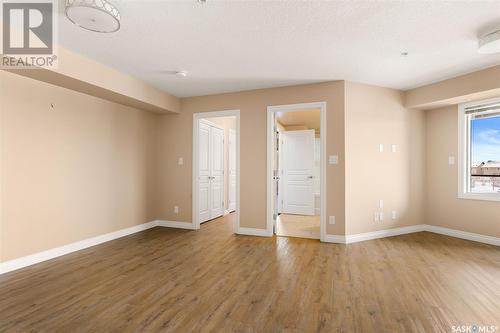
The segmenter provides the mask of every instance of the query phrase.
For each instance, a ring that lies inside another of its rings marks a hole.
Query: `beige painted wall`
[[[450,170],[446,162],[449,154],[456,154],[456,106],[428,112],[406,109],[403,105],[402,93],[395,90],[341,81],[181,99],[181,115],[157,115],[5,72],[0,72],[0,140],[1,152],[0,175],[0,262],[158,219],[191,222],[191,185],[193,113],[237,109],[241,110],[241,227],[265,229],[266,223],[266,106],[323,101],[327,103],[327,155],[339,155],[339,165],[327,165],[327,215],[336,215],[337,225],[327,225],[327,234],[352,234],[424,223],[500,237],[497,219],[500,205],[495,202],[482,202],[456,199],[456,169]],[[383,222],[373,223],[373,214],[378,211],[379,198],[385,201]],[[378,150],[379,143],[384,143],[385,152],[381,154]],[[397,144],[397,153],[390,153],[391,144]],[[397,211],[397,220],[391,220],[391,210]],[[179,157],[184,157],[184,166],[176,164]],[[174,204],[180,207],[179,215],[173,213]]]
[[[328,225],[327,232],[331,234],[344,234],[344,96],[343,81],[325,83],[266,89],[234,93],[188,98],[181,100],[181,115],[163,115],[160,123],[159,140],[161,156],[159,156],[159,170],[163,171],[158,174],[158,187],[156,195],[155,215],[160,219],[191,222],[192,180],[191,176],[192,162],[192,141],[193,113],[237,109],[241,110],[240,127],[241,143],[240,147],[241,159],[241,227],[266,229],[266,138],[267,106],[324,101],[327,103],[327,155],[338,154],[340,161],[339,165],[328,165],[326,180],[328,185],[327,202],[327,215],[336,215],[337,225]],[[182,156],[186,160],[183,166],[176,165],[177,158]],[[177,205],[181,208],[178,216],[173,213],[173,205]]]
[[[228,142],[229,138],[229,130],[232,129],[236,131],[236,117],[232,116],[233,117],[224,117],[204,118],[207,120],[220,126],[224,128],[224,208],[227,210],[229,206],[229,171],[228,173],[229,167],[229,146]]]
[[[500,202],[458,199],[458,175],[457,164],[450,166],[447,161],[449,156],[458,156],[458,109],[456,105],[443,108],[426,111],[426,149],[427,153],[426,174],[426,215],[425,219],[428,224],[496,237],[500,237]]]
[[[0,72],[1,85],[1,192],[2,196],[1,223],[2,229],[0,243],[3,261],[27,255],[153,220],[151,205],[154,185],[155,147],[154,136],[158,115],[124,106],[6,72]]]
[[[346,140],[346,234],[354,234],[424,223],[423,213],[424,209],[423,203],[425,171],[425,116],[423,111],[409,110],[403,106],[403,95],[400,91],[350,82],[346,82]],[[379,211],[379,199],[384,200],[384,221],[374,223],[374,214]],[[391,144],[397,144],[396,154],[391,152]],[[390,217],[393,210],[397,212],[395,221]],[[384,144],[384,152],[380,153],[378,144]]]

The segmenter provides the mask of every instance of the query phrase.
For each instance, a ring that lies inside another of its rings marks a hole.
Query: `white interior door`
[[[305,130],[301,131],[286,131],[279,133],[282,140],[282,146],[281,159],[283,173],[281,179],[283,183],[283,192],[281,196],[282,202],[282,212],[290,214],[310,215],[314,215],[314,183],[313,179],[314,165],[314,139],[315,137],[314,130]]]
[[[202,118],[199,122],[199,182],[198,195],[199,207],[199,220],[201,224],[206,221],[223,215],[224,209],[224,129],[217,126]]]
[[[228,211],[231,212],[235,211],[236,207],[236,134],[235,130],[231,129],[229,131],[228,145],[229,149],[228,158]]]
[[[199,187],[198,191],[199,211],[199,219],[200,223],[208,220],[211,218],[210,203],[210,185],[211,181],[210,166],[210,126],[206,123],[200,120],[199,125]]]
[[[210,206],[211,214],[211,218],[214,218],[223,215],[224,211],[224,129],[212,126],[210,128],[211,133],[210,136],[210,149],[211,171],[211,208]]]

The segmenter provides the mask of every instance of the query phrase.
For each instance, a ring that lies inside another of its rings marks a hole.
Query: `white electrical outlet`
[[[179,207],[178,206],[174,206],[174,213],[177,214],[179,213]]]
[[[336,155],[330,155],[329,158],[329,164],[334,164],[332,165],[338,164],[338,156]]]
[[[397,149],[397,148],[396,144],[392,144],[391,149],[392,153],[396,153]]]
[[[384,208],[384,202],[381,198],[379,201],[379,208],[382,209]]]
[[[379,213],[377,212],[378,213],[374,213],[374,221],[377,222],[379,221]]]
[[[395,220],[397,216],[396,211],[392,211],[391,214],[392,219]]]
[[[455,157],[453,156],[449,156],[448,159],[448,164],[450,165],[454,165],[455,163]]]
[[[179,157],[178,161],[178,165],[183,165],[183,157]]]
[[[384,213],[382,212],[380,212],[379,215],[379,220],[382,221],[383,221],[384,217]]]
[[[335,225],[336,221],[336,220],[335,216],[329,216],[329,224],[331,225]]]

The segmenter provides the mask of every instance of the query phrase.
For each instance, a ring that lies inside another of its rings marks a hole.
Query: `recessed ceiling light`
[[[491,33],[485,35],[480,38],[479,39],[478,48],[478,52],[482,54],[488,54],[499,53],[500,51],[500,30],[498,30]]]
[[[109,33],[114,32],[120,29],[120,14],[118,8],[106,0],[66,0],[66,4],[65,13],[67,18],[76,25],[87,30],[103,33]]]

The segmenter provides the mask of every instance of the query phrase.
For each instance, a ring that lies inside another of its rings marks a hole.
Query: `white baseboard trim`
[[[447,228],[430,225],[417,225],[405,227],[381,230],[372,232],[342,236],[344,235],[333,235],[327,234],[324,240],[326,242],[333,243],[348,244],[363,241],[400,235],[425,231],[449,236],[493,245],[500,246],[500,238],[451,229]]]
[[[425,225],[416,225],[412,226],[404,227],[388,229],[365,233],[349,235],[346,235],[346,244],[348,244],[362,241],[375,239],[395,236],[412,233],[426,231]]]
[[[113,232],[97,236],[69,244],[23,257],[0,263],[0,274],[6,273],[29,266],[61,256],[90,247],[132,234],[157,226],[156,221],[153,221]]]
[[[426,225],[426,231],[435,233],[454,237],[484,243],[492,245],[500,246],[500,238],[473,233],[452,229],[441,227],[430,225]]]
[[[146,223],[80,241],[59,247],[1,263],[0,264],[0,274],[6,273],[29,266],[93,246],[145,230],[158,226],[194,230],[195,228],[191,223],[172,221],[158,220]],[[350,235],[337,235],[327,234],[323,242],[346,244],[375,239],[400,235],[417,232],[426,231],[449,236],[493,245],[500,246],[500,238],[441,227],[429,225],[416,225],[405,227],[388,229],[372,232]],[[236,233],[242,235],[271,237],[272,233],[265,229],[249,228],[239,228]]]
[[[340,235],[326,234],[324,239],[321,241],[329,243],[334,243],[345,244],[346,242],[346,238],[344,235]]]
[[[364,233],[349,235],[337,235],[327,234],[324,240],[326,242],[333,243],[348,244],[362,241],[375,239],[388,237],[400,235],[417,232],[425,231],[425,225],[413,225],[415,226],[402,227],[398,228],[386,229],[373,232]]]
[[[246,228],[240,227],[236,232],[237,234],[242,235],[259,236],[268,237],[272,237],[272,232],[270,233],[265,229],[250,228]]]
[[[174,228],[187,229],[191,230],[195,230],[196,229],[194,225],[192,223],[184,222],[172,221],[160,220],[155,221],[155,222],[157,226]]]

